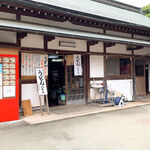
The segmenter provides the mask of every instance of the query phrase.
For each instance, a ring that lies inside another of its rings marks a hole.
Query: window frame
[[[132,75],[132,60],[131,62],[130,57],[123,57],[113,56],[109,56],[108,59],[112,58],[117,59],[119,59],[119,66],[118,70],[119,74],[113,74],[111,75],[107,74],[107,58],[106,61],[106,66],[105,64],[106,68],[106,77],[128,77]],[[121,74],[120,71],[120,60],[123,59],[128,59],[129,61],[129,74]]]

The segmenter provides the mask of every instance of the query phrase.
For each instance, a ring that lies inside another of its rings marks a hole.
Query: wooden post
[[[86,78],[86,102],[90,102],[90,46],[97,44],[98,44],[98,41],[87,41],[87,48],[86,63],[87,63],[86,70],[86,75],[87,73]]]
[[[90,51],[90,45],[88,41],[87,44],[87,49],[86,62],[87,66],[86,67],[86,102],[88,103],[90,100],[90,53],[89,55]]]
[[[48,115],[49,115],[50,111],[49,110],[48,97],[46,94],[46,102]]]
[[[39,99],[40,105],[41,114],[43,117],[43,112],[41,100],[41,97],[39,95]]]

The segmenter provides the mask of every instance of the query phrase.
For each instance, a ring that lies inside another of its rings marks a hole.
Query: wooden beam
[[[4,42],[0,42],[0,46],[11,47],[17,47],[17,44],[15,43],[10,43]]]
[[[19,106],[21,109],[21,106],[22,102],[21,104],[22,91],[21,78],[21,52],[19,52]]]
[[[55,39],[55,37],[54,36],[50,36],[44,35],[44,51],[46,51],[47,53],[48,49],[48,42],[49,42]]]
[[[44,35],[44,40],[48,42],[49,42],[55,39],[55,37],[53,36]]]
[[[21,46],[21,39],[25,38],[27,35],[27,33],[22,32],[18,32],[17,35],[17,44],[20,48]]]
[[[16,20],[19,21],[21,20],[21,15],[16,14]]]
[[[92,46],[98,44],[98,41],[89,41],[87,42],[87,46]],[[89,49],[88,50],[89,50]],[[90,51],[89,51],[90,52]]]
[[[141,46],[129,45],[127,45],[126,50],[133,50],[131,51],[136,50],[143,49],[145,47]]]
[[[22,39],[26,37],[27,35],[27,33],[23,32],[19,32],[18,31],[17,36],[18,39]]]
[[[105,48],[111,47],[116,45],[116,43],[109,42],[105,42]]]
[[[24,52],[28,52],[26,51],[36,53],[34,52],[38,53],[41,53],[42,52],[43,54],[44,50],[43,48],[32,48],[26,47],[22,47],[21,46],[20,51]]]

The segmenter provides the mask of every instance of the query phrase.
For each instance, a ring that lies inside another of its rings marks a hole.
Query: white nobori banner
[[[44,69],[36,69],[36,72],[37,82],[39,95],[47,95],[48,94],[47,89],[45,77],[44,73]]]
[[[74,76],[82,76],[82,68],[81,55],[78,54],[74,54]]]

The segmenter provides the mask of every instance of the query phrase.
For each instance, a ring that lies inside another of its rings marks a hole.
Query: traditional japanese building
[[[120,92],[131,102],[137,95],[146,95],[150,90],[149,86],[150,84],[149,79],[150,63],[149,59],[150,47],[150,19],[144,16],[139,8],[118,2],[114,0],[27,0],[0,0],[0,122],[19,119],[19,108],[22,109],[21,104],[23,100],[30,99],[33,109],[39,108],[39,96],[37,90],[37,84],[35,72],[36,68],[44,68],[45,74],[47,80],[49,105],[54,106],[58,105],[85,104],[95,98],[94,90],[90,87],[92,83],[104,83],[110,90],[114,90]],[[81,66],[79,76],[75,76],[74,59],[77,55],[79,59],[78,62]],[[44,104],[44,98],[41,103]]]

